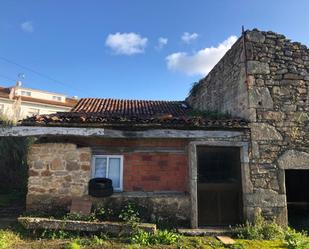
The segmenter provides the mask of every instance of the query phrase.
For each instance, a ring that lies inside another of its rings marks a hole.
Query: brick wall
[[[86,142],[83,139],[73,138],[69,139],[73,143],[92,148],[92,154],[109,154],[124,155],[124,169],[123,173],[124,187],[124,191],[188,191],[188,185],[187,179],[188,175],[188,163],[186,147],[188,143],[188,140],[182,139],[110,139],[88,138]]]
[[[188,164],[187,159],[187,155],[183,153],[126,153],[124,156],[124,191],[187,191]]]

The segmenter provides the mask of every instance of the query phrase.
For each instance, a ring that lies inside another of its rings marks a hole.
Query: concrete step
[[[202,227],[204,228],[190,229],[178,229],[178,232],[183,235],[190,236],[214,236],[231,235],[232,233],[231,228],[229,227]]]

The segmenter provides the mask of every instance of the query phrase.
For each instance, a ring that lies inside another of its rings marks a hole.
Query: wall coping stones
[[[51,219],[47,218],[29,217],[19,217],[18,222],[27,229],[32,230],[43,229],[56,230],[77,231],[90,232],[94,233],[101,232],[113,235],[117,235],[121,234],[124,235],[128,235],[132,234],[133,230],[132,225],[121,222],[93,222],[83,221],[63,220]],[[156,231],[156,225],[148,223],[137,223],[137,228],[149,233],[154,234]]]
[[[253,42],[264,43],[265,39],[265,36],[260,32],[256,30],[254,30],[246,32],[246,39]]]

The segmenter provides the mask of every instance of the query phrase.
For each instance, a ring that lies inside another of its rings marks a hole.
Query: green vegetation
[[[293,229],[289,228],[286,229],[284,239],[288,249],[308,249],[309,247],[309,239],[307,233],[303,232],[298,232]]]
[[[195,82],[193,83],[191,88],[189,92],[189,96],[193,96],[194,97],[200,89],[202,84],[201,83],[200,85],[201,81],[197,82]]]
[[[158,230],[155,234],[151,234],[141,230],[140,229],[137,233],[132,235],[130,239],[131,243],[140,245],[145,246],[156,245],[160,244],[163,245],[171,245],[175,244],[180,240],[181,236],[178,234],[166,230],[160,231],[162,230]]]
[[[223,244],[213,237],[190,237],[180,236],[176,234],[177,240],[172,239],[172,240],[165,241],[167,232],[163,235],[153,235],[153,237],[158,239],[154,242],[148,243],[139,241],[132,243],[133,241],[121,237],[113,238],[108,238],[104,235],[81,237],[73,237],[69,239],[45,239],[30,237],[23,238],[22,236],[7,230],[5,231],[0,231],[0,249],[40,249],[44,248],[53,249],[108,249],[110,248],[121,249],[125,248],[130,249],[145,248],[168,249],[192,249],[196,248],[205,249],[222,249],[226,248],[237,249],[286,249],[288,248],[282,241],[278,240],[267,241],[259,240],[241,240],[237,239],[235,245],[225,248]],[[164,238],[164,243],[160,243],[160,239]],[[170,238],[174,238],[173,234]]]
[[[27,175],[27,166],[26,157],[29,146],[34,140],[27,138],[7,137],[0,139],[0,187],[1,193],[5,194],[12,191],[26,193]],[[0,115],[0,127],[13,125],[13,123],[4,117]],[[5,197],[4,200],[5,203]]]
[[[227,112],[225,113],[213,111],[206,111],[194,110],[190,110],[188,114],[189,116],[196,117],[201,117],[209,119],[227,119],[231,118],[231,114]]]
[[[238,226],[234,230],[235,236],[240,239],[261,240],[269,240],[282,239],[284,238],[285,230],[281,227],[274,222],[276,221],[267,221],[260,215],[258,215],[255,220],[254,223],[247,222],[243,225]]]
[[[4,249],[13,248],[15,244],[16,245],[21,242],[19,235],[12,231],[8,230],[0,230],[0,249]]]

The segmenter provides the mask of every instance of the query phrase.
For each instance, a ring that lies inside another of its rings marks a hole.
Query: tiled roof
[[[77,104],[71,111],[81,113],[97,113],[101,114],[105,116],[113,116],[130,117],[134,116],[145,117],[152,117],[160,115],[166,114],[174,116],[182,116],[186,114],[188,107],[185,102],[177,101],[161,101],[139,100],[133,100],[111,99],[85,98],[80,100]]]
[[[247,126],[247,122],[241,119],[213,118],[203,116],[193,115],[192,109],[183,101],[161,101],[139,100],[126,100],[108,99],[86,98],[80,100],[74,108],[69,112],[60,112],[55,114],[34,116],[23,120],[22,125],[67,126],[79,126],[106,127],[122,129],[170,128],[179,129],[197,129],[213,127],[214,128],[218,127],[235,128],[242,128]]]
[[[70,98],[66,98],[66,101],[64,102],[55,101],[51,100],[41,99],[30,97],[24,96],[20,96],[21,100],[24,101],[42,104],[45,104],[57,106],[73,107],[76,105],[77,101],[76,99]],[[4,98],[9,99],[10,92],[10,88],[8,88],[0,87],[0,98]],[[16,96],[12,99],[17,99],[18,97]]]

